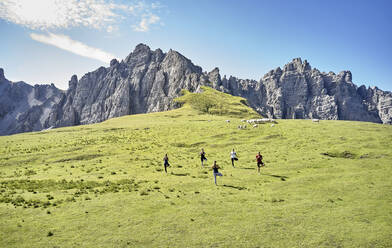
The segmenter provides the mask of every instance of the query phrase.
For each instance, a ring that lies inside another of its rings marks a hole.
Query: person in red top
[[[261,154],[260,153],[259,151],[258,154],[256,156],[258,171],[259,174],[260,172],[260,167],[263,166],[264,166],[264,164],[262,160],[263,158]]]

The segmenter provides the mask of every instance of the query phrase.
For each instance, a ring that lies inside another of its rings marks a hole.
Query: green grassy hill
[[[199,94],[186,94],[179,99],[184,107],[172,111],[120,117],[98,124],[54,129],[47,131],[0,137],[0,247],[392,247],[392,179],[392,126],[360,122],[339,121],[280,120],[273,127],[269,124],[260,125],[256,128],[238,129],[242,119],[258,116],[255,112],[244,105],[243,99],[226,95],[204,87],[204,92]],[[198,153],[201,148],[205,149],[209,167],[215,159],[222,168],[223,177],[218,177],[218,186],[214,185],[211,169],[201,167]],[[259,150],[263,154],[266,165],[258,175],[254,157]],[[235,169],[231,166],[229,154],[232,148],[236,148],[239,158]],[[162,158],[166,152],[169,156],[171,165],[167,174],[163,170]]]

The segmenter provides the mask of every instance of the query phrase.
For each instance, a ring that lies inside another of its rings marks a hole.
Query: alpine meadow
[[[224,0],[0,0],[0,248],[392,248],[392,0],[330,0],[326,1]]]
[[[254,127],[242,120],[262,117],[249,107],[245,98],[232,96],[203,86],[200,93],[183,92],[175,101],[183,107],[171,111],[124,116],[107,120],[101,123],[60,128],[0,137],[0,247],[392,247],[392,167],[392,126],[367,122],[324,120],[313,122],[309,119],[295,120],[278,120],[274,123],[260,124]],[[215,187],[211,166],[216,160],[222,174]],[[265,165],[258,174],[255,156],[259,151],[263,155]],[[239,156],[234,169],[231,164],[230,151],[234,148]],[[165,174],[162,159],[167,152],[171,166]],[[201,167],[199,153],[203,147],[208,161]]]

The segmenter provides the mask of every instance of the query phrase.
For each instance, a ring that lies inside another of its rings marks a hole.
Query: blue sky
[[[145,43],[153,49],[160,48],[165,51],[171,48],[180,52],[207,71],[219,66],[222,75],[231,75],[241,78],[259,79],[270,70],[283,65],[297,57],[308,60],[312,66],[323,72],[349,70],[353,73],[353,82],[358,85],[377,86],[382,89],[392,91],[392,80],[390,76],[392,67],[392,1],[373,0],[369,1],[309,1],[239,1],[229,0],[173,1],[162,1],[48,0],[0,0],[0,67],[4,68],[6,77],[13,81],[22,80],[30,84],[43,83],[52,83],[65,90],[68,86],[68,81],[74,73],[80,76],[101,66],[107,66],[113,56],[122,60],[131,52],[138,43]]]

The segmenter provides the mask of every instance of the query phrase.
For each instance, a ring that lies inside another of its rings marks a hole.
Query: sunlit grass
[[[256,128],[238,129],[242,119],[254,117],[255,113],[244,105],[239,105],[241,98],[218,98],[219,105],[231,110],[239,108],[240,116],[210,107],[208,113],[186,101],[184,107],[173,111],[120,117],[98,124],[64,128],[40,132],[0,137],[0,247],[391,247],[392,199],[391,167],[392,161],[392,126],[361,122],[325,121],[314,123],[309,120],[280,120],[273,127],[267,123]],[[221,167],[223,176],[218,178],[218,186],[214,185],[210,166],[215,159]],[[266,166],[257,174],[255,156],[259,150],[263,155]],[[240,157],[235,169],[231,165],[229,153],[234,147]],[[205,149],[209,167],[202,168],[198,154],[201,148]],[[162,160],[165,153],[169,156],[171,166],[165,175]],[[218,93],[206,89],[205,93],[213,95]],[[212,100],[208,95],[204,101]]]

